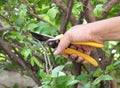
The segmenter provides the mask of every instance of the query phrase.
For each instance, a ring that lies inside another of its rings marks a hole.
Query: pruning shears
[[[62,40],[63,34],[57,35],[59,36],[54,37],[42,34],[34,33],[36,32],[31,32],[32,36],[39,40],[40,41],[46,41],[46,42],[50,47],[55,48],[57,47],[60,41],[61,38]],[[67,48],[61,53],[65,53],[70,55],[71,54],[76,54],[77,56],[81,56],[87,61],[91,64],[96,67],[98,66],[98,62],[93,58],[86,54],[81,52],[74,49],[68,48]],[[71,42],[71,44],[78,45],[85,45],[94,47],[99,48],[103,48],[104,45],[100,43],[92,42]]]

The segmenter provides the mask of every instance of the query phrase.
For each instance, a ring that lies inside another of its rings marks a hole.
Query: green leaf
[[[116,61],[113,65],[116,66],[120,64],[120,61]]]
[[[0,73],[4,72],[3,71],[3,68],[0,68]]]
[[[57,8],[53,7],[52,8],[48,10],[47,14],[52,22],[53,21],[54,21],[55,18],[58,12],[59,12]]]
[[[12,88],[19,88],[19,85],[18,84],[14,84]]]
[[[27,60],[27,58],[31,53],[31,49],[30,49],[27,47],[25,47],[21,52],[21,53],[24,57],[25,60]]]
[[[65,65],[61,65],[56,67],[52,70],[51,78],[52,77],[58,77],[59,76],[59,72],[61,72],[63,70],[64,66]]]
[[[8,1],[6,0],[0,0],[0,5],[2,5],[6,3]]]
[[[21,4],[20,7],[19,17],[20,19],[24,19],[24,18],[26,15],[27,10],[25,5],[23,4]]]
[[[35,64],[41,68],[43,68],[43,66],[40,62],[39,60],[34,57],[32,57]]]
[[[116,69],[120,63],[120,61],[116,61],[116,62],[106,67],[105,71],[112,71],[116,70]]]
[[[109,75],[103,75],[102,73],[102,75],[95,79],[93,83],[91,84],[95,85],[99,84],[101,81],[106,80],[114,80],[114,78]]]
[[[47,74],[45,73],[43,69],[40,69],[39,74],[42,79],[45,79]]]
[[[100,75],[99,77],[94,80],[92,84],[95,85],[99,84],[101,82],[100,78],[104,75]]]
[[[81,81],[85,83],[89,82],[88,81],[88,75],[86,74],[82,74],[80,75],[76,78],[76,79]]]
[[[68,88],[68,86],[71,86],[79,82],[80,81],[76,80],[74,76],[59,76],[61,77],[57,77],[56,80],[56,84],[57,88]]]
[[[30,60],[31,65],[34,66],[34,57],[32,56]]]
[[[69,80],[66,85],[67,86],[71,86],[79,82],[79,80],[75,80],[74,78],[70,80]]]
[[[7,0],[9,4],[17,4],[18,2],[18,0]],[[0,0],[0,1],[4,1],[5,0]]]
[[[77,15],[81,12],[79,11],[83,11],[83,4],[80,2],[76,2],[78,3],[75,3],[73,7],[72,12],[75,16],[77,18],[79,18],[79,15]]]
[[[113,71],[117,68],[112,64],[108,66],[107,66],[105,70],[106,71]]]
[[[32,23],[28,25],[27,28],[29,30],[33,30],[38,27],[38,25],[34,23]]]
[[[15,20],[15,24],[19,26],[23,24],[24,23],[24,19],[23,18],[19,18]]]
[[[101,18],[102,18],[101,12],[103,12],[104,11],[103,6],[103,4],[100,4],[96,5],[96,6],[93,12],[96,17]]]
[[[40,22],[36,24],[39,25],[39,28],[35,31],[42,34],[45,34],[53,36],[57,35],[57,30],[53,27],[52,27],[47,23],[43,22]]]
[[[94,72],[93,76],[96,77],[100,76],[102,73],[103,72],[101,68],[99,68]]]
[[[112,76],[108,75],[104,75],[99,79],[102,80],[114,80],[114,78]]]
[[[86,84],[81,88],[90,88],[92,86],[90,85],[92,84],[88,83]]]

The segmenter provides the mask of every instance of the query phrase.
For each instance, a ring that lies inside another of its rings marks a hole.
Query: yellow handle
[[[69,48],[66,49],[62,52],[64,53],[71,54],[75,54],[79,56],[81,56],[87,61],[96,67],[98,66],[98,65],[97,61],[88,55],[76,50]],[[92,42],[71,42],[71,44],[80,45],[86,45],[95,47],[102,48],[104,45],[102,43]],[[63,35],[63,34],[60,35],[55,38],[59,39],[62,39]]]
[[[104,45],[102,43],[92,42],[71,42],[71,44],[80,45],[86,45],[95,47],[102,48]],[[61,34],[55,37],[57,39],[62,39],[63,35],[64,34]]]
[[[75,49],[68,48],[64,50],[63,53],[71,54],[75,54],[79,56],[80,57],[81,56],[87,61],[96,67],[98,66],[98,65],[97,61],[88,55],[83,53],[79,51],[73,50]]]
[[[102,43],[90,42],[71,42],[71,44],[80,45],[86,45],[95,47],[102,48],[103,48],[104,45]]]

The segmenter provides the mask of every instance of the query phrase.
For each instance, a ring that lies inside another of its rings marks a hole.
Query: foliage
[[[25,69],[23,70],[27,71],[30,76],[33,77],[31,74],[33,73],[36,78],[32,78],[38,80],[37,84],[39,85],[39,88],[73,88],[75,84],[80,84],[83,86],[80,88],[100,88],[101,84],[104,80],[105,83],[104,86],[107,86],[107,81],[115,80],[120,78],[119,74],[120,72],[120,63],[119,59],[120,55],[120,43],[118,42],[113,41],[105,42],[105,47],[103,50],[108,58],[112,55],[111,49],[114,53],[114,57],[112,63],[106,66],[106,68],[102,69],[103,68],[98,68],[94,71],[90,71],[89,74],[82,66],[81,73],[82,74],[77,75],[73,75],[71,71],[73,68],[74,70],[74,65],[72,64],[68,58],[65,58],[61,56],[55,56],[53,55],[54,49],[49,49],[49,48],[45,43],[44,41],[39,41],[34,38],[31,34],[30,31],[31,31],[42,34],[46,34],[51,36],[55,36],[59,34],[62,20],[62,13],[66,13],[54,3],[50,0],[0,0],[0,20],[8,29],[0,32],[0,38],[8,45],[4,45],[0,50],[0,64],[4,62],[4,66],[0,68],[0,74],[6,66],[13,68],[16,67],[13,63],[22,67],[23,68],[17,67],[21,70]],[[100,19],[104,18],[101,13],[104,11],[103,5],[109,0],[91,0],[92,5],[94,5],[93,13],[96,18]],[[80,13],[84,12],[85,8],[84,4],[80,1],[78,0],[74,0],[74,4],[73,7],[72,12],[75,17],[75,21],[79,19],[79,13]],[[108,13],[107,19],[111,17],[116,16],[116,15],[120,9],[119,6],[120,4],[116,4]],[[72,26],[71,22],[69,20],[66,31],[67,30]],[[116,78],[113,77],[108,74],[111,72],[113,72]],[[67,7],[68,2],[67,0],[63,0],[65,6],[66,5]],[[19,87],[15,84],[13,88],[17,88]],[[86,65],[87,68],[90,69],[90,65]],[[84,15],[83,18],[87,23],[87,18],[86,20]],[[13,58],[16,56],[18,58]],[[9,66],[12,64],[14,66]]]

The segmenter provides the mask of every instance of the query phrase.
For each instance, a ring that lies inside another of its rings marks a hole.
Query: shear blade
[[[33,36],[40,41],[47,41],[49,39],[54,39],[54,37],[43,34],[39,34],[34,32],[31,32],[32,36]]]

